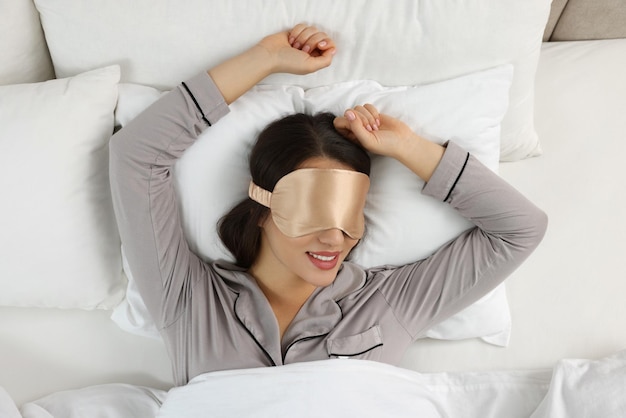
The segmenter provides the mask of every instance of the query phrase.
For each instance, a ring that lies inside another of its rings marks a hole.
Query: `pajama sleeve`
[[[148,309],[159,328],[168,326],[180,312],[182,301],[187,300],[186,295],[194,285],[193,281],[203,277],[207,267],[203,261],[191,251],[184,237],[172,177],[172,169],[175,162],[196,139],[200,133],[228,112],[228,107],[218,89],[208,74],[202,73],[177,87],[156,102],[125,127],[113,136],[110,143],[110,178],[114,207],[123,247],[130,269]]]
[[[450,141],[439,165],[423,190],[424,194],[447,203],[476,225],[439,249],[428,258],[402,267],[385,267],[369,270],[370,278],[384,279],[380,289],[397,318],[412,338],[419,338],[426,330],[470,305],[492,290],[516,269],[536,248],[544,236],[547,226],[547,215],[510,185],[464,150]]]

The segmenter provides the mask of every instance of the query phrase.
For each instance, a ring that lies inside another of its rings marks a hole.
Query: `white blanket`
[[[22,418],[15,404],[7,392],[0,386],[0,418]]]
[[[599,361],[579,360],[562,360],[553,370],[516,372],[450,373],[423,374],[383,364],[359,360],[334,360],[296,364],[275,368],[239,370],[206,374],[193,379],[187,386],[171,389],[158,415],[162,418],[184,417],[188,418],[203,417],[209,412],[212,417],[353,417],[459,417],[466,418],[513,417],[553,418],[626,417],[626,350],[611,357]]]
[[[60,392],[22,406],[20,410],[24,418],[129,418],[158,417],[162,418],[229,417],[394,417],[438,417],[483,418],[498,417],[553,418],[626,417],[626,349],[610,357],[600,360],[562,360],[553,370],[423,374],[375,362],[343,359],[294,364],[280,367],[249,369],[209,373],[197,377],[185,386],[172,389],[168,392],[122,384],[100,385],[73,391]],[[0,418],[21,418],[14,404],[0,387]]]
[[[211,417],[414,417],[511,417],[529,417],[549,389],[550,372],[502,372],[495,373],[423,374],[379,363],[360,360],[327,360],[316,362],[294,364],[280,367],[220,372],[202,375],[194,379],[186,386],[170,390],[158,416],[162,418],[184,417],[189,418],[206,417],[209,412]]]

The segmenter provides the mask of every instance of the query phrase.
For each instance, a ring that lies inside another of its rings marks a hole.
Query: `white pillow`
[[[14,402],[11,398],[9,394],[5,391],[3,387],[0,386],[0,417],[5,418],[23,418]]]
[[[236,203],[247,196],[249,177],[247,158],[250,147],[260,131],[267,123],[288,113],[330,111],[340,115],[347,107],[370,101],[384,111],[401,118],[422,135],[441,141],[452,138],[495,170],[498,164],[498,146],[501,120],[506,110],[513,66],[507,65],[459,78],[424,86],[385,88],[372,81],[349,82],[306,91],[295,87],[258,86],[231,105],[231,113],[201,135],[197,142],[181,157],[174,170],[185,232],[192,248],[207,260],[224,259],[233,260],[219,239],[215,226],[218,220]],[[366,209],[368,224],[367,236],[355,251],[353,260],[365,267],[387,264],[404,264],[422,259],[472,225],[446,204],[420,194],[424,182],[394,160],[376,156],[373,160],[371,189]],[[495,344],[506,345],[510,326],[508,306],[503,288],[499,288],[466,311],[434,328],[428,335],[435,338],[453,339],[483,337]],[[135,303],[141,299],[134,295],[135,289],[131,282],[126,303],[117,308],[113,318],[123,328],[144,334],[156,332],[143,306]],[[129,109],[138,110],[132,102],[143,102],[146,96],[157,98],[159,94],[146,87],[144,96],[133,99],[123,97],[132,91],[123,84],[120,89],[121,102],[127,103],[125,107],[118,107],[116,114],[119,121],[132,119]],[[132,273],[126,268],[126,274],[132,278]],[[407,230],[416,232],[406,235]]]
[[[517,160],[540,152],[533,122],[533,86],[543,33],[550,9],[551,0],[475,0],[469,1],[417,0],[322,0],[310,1],[292,0],[248,2],[225,0],[189,0],[172,7],[171,0],[129,1],[121,0],[91,0],[88,7],[76,7],[75,0],[35,0],[58,77],[72,75],[87,69],[118,62],[123,68],[124,82],[143,84],[168,89],[257,42],[261,36],[290,28],[300,22],[312,22],[328,32],[337,41],[338,53],[331,68],[303,77],[279,75],[269,78],[263,83],[299,85],[307,89],[357,79],[375,80],[386,86],[415,85],[439,81],[508,63],[515,66],[508,113],[503,121],[501,156],[503,160]]]
[[[0,207],[0,219],[4,220],[0,243],[0,306],[83,308],[112,308],[122,299],[125,284],[122,273],[117,229],[112,208],[108,178],[108,141],[112,133],[114,112],[120,71],[118,66],[111,66],[72,77],[40,83],[5,86],[0,87],[0,188],[3,194],[3,203]]]
[[[546,396],[530,418],[551,418],[622,417],[626,416],[626,349],[613,355],[599,360],[571,359],[560,360],[554,368],[549,390]]]
[[[0,63],[0,85],[45,81],[54,77],[54,72],[40,22],[38,13],[34,6],[32,0],[11,0],[2,2],[2,11],[0,15]]]
[[[128,418],[133,417],[140,418],[155,417],[167,395],[165,391],[146,387],[123,384],[103,384],[79,389],[56,392],[35,401],[26,403],[20,408],[23,418],[63,417],[68,418]]]

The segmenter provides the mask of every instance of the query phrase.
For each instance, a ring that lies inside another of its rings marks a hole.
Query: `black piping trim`
[[[348,357],[361,355],[370,351],[378,347],[383,346],[383,343],[380,343],[376,345],[369,348],[368,349],[358,353],[350,354],[344,354],[330,353],[329,356],[337,356],[339,357],[344,356],[348,356]]]
[[[284,354],[282,356],[283,363],[284,363],[289,349],[297,343],[317,338],[323,337],[328,335],[330,333],[323,333],[325,334],[314,335],[298,339],[289,344],[285,350]]]
[[[445,202],[446,201],[450,198],[451,194],[458,182],[465,169],[468,162],[470,156],[469,151],[466,156],[466,158],[461,170],[454,182],[448,193],[443,201]]]
[[[261,349],[273,366],[276,366],[276,363],[268,352],[256,338],[252,333],[245,325],[236,313],[236,306],[239,299],[239,293],[235,293],[237,294],[237,299],[235,300],[234,307],[235,316],[238,320],[238,321],[247,332],[250,336]]]
[[[182,82],[182,86],[184,87],[188,94],[191,98],[198,110],[202,116],[202,119],[209,125],[207,126],[211,126],[211,124],[208,119],[204,116],[204,113],[202,109],[194,96],[188,87],[185,82]]]
[[[308,340],[327,336],[330,332],[330,331],[325,333],[317,335],[314,335],[298,339],[289,344],[285,350],[284,354],[282,356],[283,364],[285,360],[288,352],[291,347],[297,343]],[[338,301],[334,301],[337,306],[339,309],[341,314],[341,318],[340,321],[342,320],[344,316],[343,311],[340,304],[339,305]]]

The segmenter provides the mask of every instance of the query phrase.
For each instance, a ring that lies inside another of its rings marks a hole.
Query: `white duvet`
[[[379,363],[360,360],[328,360],[319,362],[301,363],[275,368],[222,372],[199,376],[186,386],[171,390],[158,415],[163,418],[184,417],[191,418],[207,416],[207,410],[215,417],[440,417],[528,417],[547,391],[550,377],[549,373],[518,373],[422,374]]]
[[[423,374],[375,362],[343,359],[294,364],[279,367],[237,370],[209,373],[197,377],[185,386],[172,389],[168,392],[126,385],[104,385],[53,394],[34,402],[23,405],[19,412],[7,394],[0,387],[0,417],[5,418],[123,418],[158,417],[162,418],[229,417],[422,417],[471,417],[594,418],[626,417],[626,350],[601,360],[562,360],[551,370],[470,373],[437,373]]]

